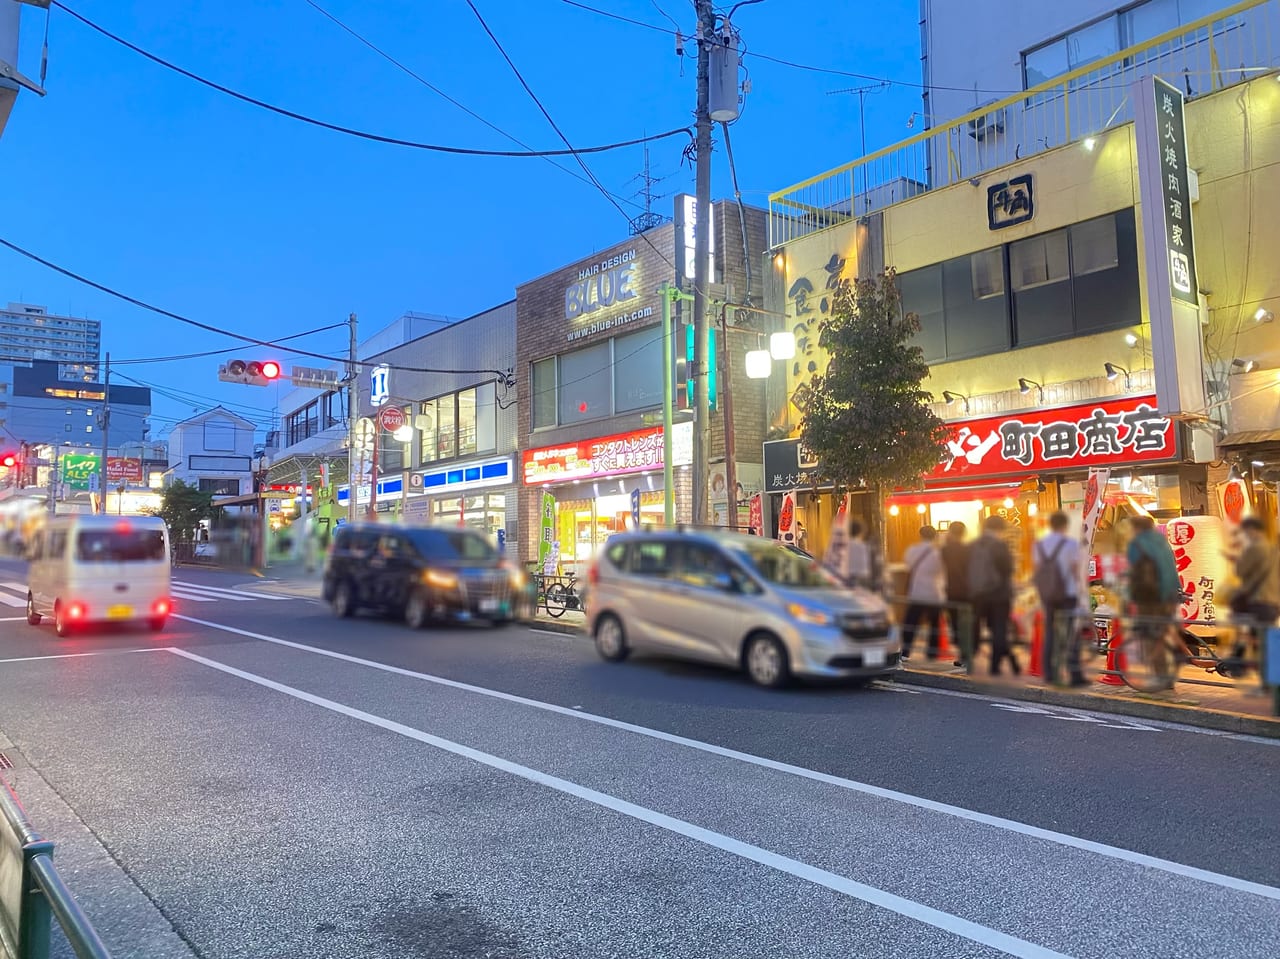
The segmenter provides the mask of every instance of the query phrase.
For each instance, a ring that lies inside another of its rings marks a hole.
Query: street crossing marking
[[[1069,959],[1065,954],[892,893],[600,791],[364,711],[171,646],[171,653],[271,690],[509,774],[819,886],[954,935],[1022,959]]]
[[[0,586],[7,590],[12,590],[21,595],[17,598],[4,592],[0,592],[0,603],[14,607],[26,607],[26,595],[28,591],[28,586],[22,583],[8,582],[0,582]]]
[[[202,594],[235,601],[251,601],[260,599],[270,601],[288,601],[292,598],[259,591],[255,589],[240,589],[236,590],[210,586],[201,584],[174,580],[172,584],[175,591],[180,590],[184,592],[197,592]]]
[[[1101,727],[1137,731],[1159,732],[1159,728],[1139,723],[1120,722],[1112,721],[1116,717],[1103,718],[1089,713],[1073,712],[1059,712],[1034,706],[1000,702],[991,702],[992,707],[1009,712],[1028,714],[1041,715],[1049,719],[1070,722],[1077,722],[1093,724]]]
[[[178,614],[177,619],[229,633],[378,670],[586,721],[686,747],[711,754],[875,797],[1073,848],[1280,902],[1280,888],[1231,876],[1017,821],[838,776],[608,717],[370,660],[214,622]]]

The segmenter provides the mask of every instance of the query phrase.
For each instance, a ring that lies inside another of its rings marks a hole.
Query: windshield
[[[748,566],[768,582],[789,588],[838,588],[841,584],[810,557],[781,544],[767,541],[742,547],[741,553],[745,558]]]
[[[167,560],[163,531],[155,529],[139,529],[135,530],[81,530],[78,535],[76,553],[78,561],[86,563],[105,562],[142,562]]]
[[[416,529],[408,533],[409,538],[421,555],[427,559],[471,563],[492,562],[496,557],[496,550],[483,535],[464,530]]]

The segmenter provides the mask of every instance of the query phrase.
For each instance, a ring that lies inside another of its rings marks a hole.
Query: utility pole
[[[353,311],[349,316],[348,401],[348,481],[349,488],[348,507],[348,522],[355,523],[358,517],[357,502],[359,476],[356,472],[356,453],[358,444],[359,384],[358,344],[357,335],[357,316]]]
[[[693,367],[691,378],[694,385],[695,415],[693,463],[693,523],[701,526],[708,522],[708,494],[710,438],[709,375],[711,366],[709,326],[707,320],[707,303],[710,217],[712,121],[709,110],[710,45],[715,42],[715,15],[711,0],[696,0],[698,51],[696,123],[695,210],[694,324],[695,342]]]
[[[106,514],[107,466],[110,413],[110,352],[105,353],[104,402],[101,420],[102,441],[99,482],[100,507],[98,512]]]

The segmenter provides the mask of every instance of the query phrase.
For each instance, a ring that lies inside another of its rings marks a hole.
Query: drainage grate
[[[0,770],[9,769],[13,769],[14,767],[12,762],[4,752],[0,752]]]

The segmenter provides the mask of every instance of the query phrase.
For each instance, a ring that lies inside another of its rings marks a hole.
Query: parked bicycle
[[[1216,649],[1216,637],[1204,637],[1188,628],[1188,624],[1178,619],[1154,621],[1150,619],[1134,618],[1120,645],[1121,656],[1120,673],[1126,684],[1140,692],[1158,692],[1172,689],[1185,665],[1230,679],[1239,679],[1248,675],[1256,666],[1242,655],[1246,638],[1254,637],[1260,630],[1259,624],[1240,622],[1237,626],[1241,633],[1236,640],[1232,654],[1223,658]]]
[[[577,586],[577,577],[575,573],[571,572],[562,577],[556,577],[555,581],[546,586],[544,593],[544,604],[548,614],[559,619],[567,610],[580,610],[584,609],[583,597],[579,593]]]

